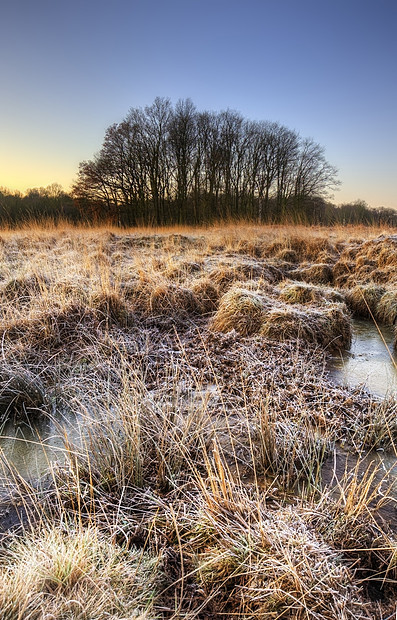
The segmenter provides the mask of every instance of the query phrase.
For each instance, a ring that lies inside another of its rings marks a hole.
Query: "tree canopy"
[[[112,125],[107,129],[101,149],[93,158],[80,164],[77,180],[73,187],[73,194],[81,210],[87,216],[99,218],[108,217],[119,223],[134,225],[141,223],[163,224],[170,223],[199,223],[227,218],[247,218],[265,221],[286,212],[301,215],[313,207],[313,201],[324,200],[339,183],[336,168],[326,160],[323,147],[310,138],[303,138],[295,131],[273,121],[252,121],[244,118],[240,113],[230,110],[218,112],[198,111],[190,99],[179,100],[174,107],[169,99],[157,97],[152,105],[142,108],[132,108],[122,122]]]

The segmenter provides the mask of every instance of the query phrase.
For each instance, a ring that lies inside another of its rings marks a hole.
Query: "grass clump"
[[[173,376],[169,375],[170,387],[159,391],[154,395],[150,394],[132,364],[127,364],[113,373],[113,381],[119,384],[120,390],[102,385],[103,397],[84,398],[88,433],[86,441],[87,449],[85,453],[79,451],[79,458],[70,460],[71,469],[75,471],[76,479],[94,480],[96,489],[121,493],[125,488],[150,486],[163,492],[181,485],[191,473],[185,469],[187,463],[200,465],[202,450],[210,440],[213,432],[204,400],[195,401],[192,394],[180,392]]]
[[[316,284],[329,284],[333,282],[333,269],[331,265],[322,263],[319,263],[297,269],[293,272],[294,278],[302,280],[308,282]]]
[[[321,287],[307,283],[299,282],[288,282],[281,288],[280,295],[280,299],[286,303],[297,304],[314,304],[324,302],[344,302],[344,297],[339,291],[329,288]]]
[[[207,276],[196,279],[191,285],[191,289],[199,303],[200,309],[203,314],[212,313],[217,309],[220,295],[218,286]]]
[[[49,618],[56,620],[81,620],[89,618],[113,618],[114,620],[127,618],[155,618],[151,614],[161,567],[161,558],[136,549],[126,549],[117,545],[95,528],[63,528],[54,526],[44,528],[37,534],[26,534],[24,538],[13,542],[3,556],[0,568],[0,602],[2,618],[11,620]]]
[[[216,456],[208,489],[203,480],[202,506],[191,544],[197,578],[207,600],[212,601],[209,608],[226,619],[235,615],[245,619],[281,617],[331,619],[368,618],[363,608],[360,593],[354,583],[353,573],[339,561],[338,553],[331,550],[321,537],[317,536],[304,517],[291,506],[268,511],[265,498],[252,498],[234,484],[229,472]],[[199,527],[202,536],[196,535]]]
[[[268,402],[260,402],[254,417],[255,424],[253,436],[253,440],[255,447],[255,469],[257,473],[270,477],[284,488],[289,489],[297,489],[301,480],[306,485],[317,485],[321,477],[321,468],[329,448],[329,444],[325,432],[320,432],[317,427],[308,421],[307,417],[298,415],[296,420],[292,420],[285,412],[277,412],[269,406]]]
[[[342,550],[345,556],[354,562],[357,578],[368,579],[383,586],[388,582],[397,578],[397,541],[394,534],[386,528],[380,528],[377,513],[379,507],[388,502],[389,498],[384,499],[384,493],[380,490],[384,482],[384,474],[379,477],[381,470],[381,465],[368,465],[363,469],[359,457],[354,468],[350,471],[346,470],[341,479],[337,480],[336,486],[325,489],[317,504],[314,518],[316,529],[332,547]]]
[[[119,293],[114,291],[112,292],[106,292],[102,291],[93,294],[90,301],[90,304],[93,309],[99,313],[99,318],[104,320],[107,326],[112,323],[118,325],[127,325],[130,314],[127,303]]]
[[[385,293],[384,287],[374,284],[358,284],[346,293],[346,303],[355,316],[369,318],[377,317],[377,311],[378,305],[382,297]]]
[[[17,342],[21,345],[37,350],[55,351],[65,347],[73,349],[85,342],[91,342],[96,336],[100,321],[96,312],[87,306],[75,303],[71,303],[60,307],[52,306],[39,310],[26,317],[19,317],[2,325],[0,332],[5,341]]]
[[[304,310],[291,307],[279,307],[269,311],[261,329],[261,334],[271,339],[279,341],[291,340],[299,340],[304,342],[318,344],[331,350],[336,349],[347,349],[350,345],[352,334],[350,319],[343,304],[329,304],[321,309],[308,308]]]
[[[183,287],[171,284],[164,283],[153,287],[150,293],[148,301],[148,309],[151,316],[167,316],[180,315],[185,316],[190,313],[195,313],[200,311],[200,305],[198,300],[193,291]]]
[[[387,325],[392,325],[396,323],[397,317],[397,291],[386,291],[381,297],[377,305],[376,310],[376,315],[378,320],[383,323]]]
[[[211,329],[217,330],[223,332],[227,332],[235,329],[239,334],[248,336],[259,332],[267,314],[272,305],[270,301],[258,292],[253,291],[246,288],[236,286],[231,289],[221,298],[218,309],[211,321]]]

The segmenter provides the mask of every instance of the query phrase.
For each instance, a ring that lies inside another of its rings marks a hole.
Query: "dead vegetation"
[[[321,478],[325,461],[341,442],[353,451],[394,449],[397,444],[396,401],[378,402],[364,391],[333,386],[324,370],[328,351],[348,349],[351,337],[351,316],[369,316],[391,325],[396,319],[395,235],[364,231],[232,227],[220,230],[147,232],[81,229],[4,231],[1,244],[0,325],[1,342],[0,407],[2,418],[13,416],[18,424],[55,411],[70,412],[80,420],[80,439],[64,436],[63,458],[41,482],[22,480],[10,463],[5,463],[8,513],[21,515],[23,527],[3,528],[0,570],[0,603],[4,619],[68,618],[155,619],[267,618],[384,619],[395,613],[397,538],[392,526],[378,511],[394,501],[375,469],[348,471],[325,489]]]

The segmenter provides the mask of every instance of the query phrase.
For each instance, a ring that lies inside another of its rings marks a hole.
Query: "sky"
[[[170,98],[173,103],[190,97],[199,110],[237,110],[247,119],[277,121],[324,146],[327,160],[338,168],[341,187],[332,198],[336,204],[364,199],[370,206],[397,207],[397,0],[111,0],[67,0],[2,0],[0,29],[0,186],[19,191],[59,182],[67,191],[76,178],[79,162],[89,159],[99,151],[108,126],[123,119],[131,108],[149,106],[157,96]]]

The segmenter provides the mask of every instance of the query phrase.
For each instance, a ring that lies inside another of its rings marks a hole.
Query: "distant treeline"
[[[48,220],[59,221],[64,220],[76,223],[82,221],[82,216],[71,194],[64,191],[58,183],[54,183],[44,188],[44,187],[29,189],[24,195],[17,191],[13,192],[4,187],[0,187],[0,223],[4,225],[14,226],[22,222],[37,220]]]
[[[55,223],[65,221],[73,224],[106,223],[117,224],[104,213],[100,218],[80,209],[72,195],[64,192],[60,186],[55,183],[46,188],[30,189],[24,196],[19,192],[13,192],[4,188],[0,188],[0,225],[15,227],[24,222],[35,221],[51,221]],[[362,200],[337,206],[320,198],[314,198],[306,201],[303,215],[287,211],[282,215],[273,199],[269,200],[269,209],[263,216],[263,223],[288,223],[292,222],[321,225],[352,225],[356,224],[371,225],[397,226],[397,211],[385,207],[371,208]],[[172,219],[163,223],[168,224],[173,223]],[[212,223],[216,219],[201,223]],[[146,224],[143,218],[139,224]],[[127,225],[124,221],[120,225]],[[250,221],[255,221],[253,217]]]
[[[71,194],[66,194],[57,183],[45,188],[28,190],[25,196],[0,189],[0,221],[13,224],[23,219],[64,219],[74,222],[111,222],[119,226],[188,224],[197,225],[218,221],[245,220],[267,223],[290,222],[313,224],[396,224],[397,212],[383,208],[372,210],[362,201],[337,207],[330,202],[330,192],[338,186],[337,171],[325,158],[324,149],[310,138],[303,138],[296,132],[276,122],[247,120],[235,111],[199,112],[190,100],[181,100],[174,107],[168,99],[156,98],[152,106],[131,109],[123,121],[108,128],[100,151],[90,160],[81,163]]]

